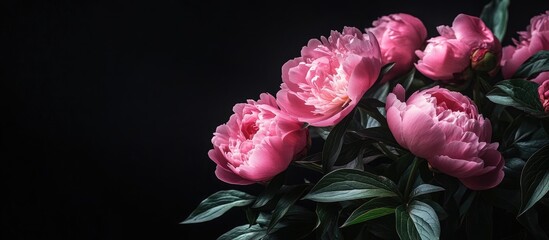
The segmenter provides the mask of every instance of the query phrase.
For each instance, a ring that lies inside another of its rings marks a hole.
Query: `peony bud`
[[[484,48],[481,48],[479,49],[474,50],[471,56],[471,66],[473,70],[483,72],[490,72],[499,67],[497,56],[488,49]]]
[[[416,65],[417,69],[426,76],[434,80],[440,80],[450,83],[459,83],[470,79],[472,75],[470,70],[486,72],[493,76],[499,69],[498,64],[501,57],[501,45],[499,41],[485,25],[480,18],[463,14],[459,14],[453,21],[452,27],[444,26],[437,27],[440,36],[429,39],[425,50],[415,52],[419,59]]]
[[[421,48],[427,36],[427,31],[421,20],[411,15],[403,13],[397,13],[381,17],[373,22],[373,27],[366,29],[373,33],[378,41],[380,46],[383,65],[394,62],[395,66],[383,77],[382,81],[385,82],[401,75],[409,71],[413,68],[413,64],[416,60],[415,51]]]

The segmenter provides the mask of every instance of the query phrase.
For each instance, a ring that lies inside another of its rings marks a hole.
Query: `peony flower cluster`
[[[492,0],[478,17],[459,13],[450,26],[437,26],[438,36],[428,38],[426,28],[420,19],[405,13],[395,13],[380,17],[362,30],[348,26],[306,43],[299,54],[282,65],[280,89],[274,94],[262,93],[259,99],[236,104],[228,122],[217,127],[212,140],[213,148],[207,153],[217,166],[215,175],[226,183],[242,185],[258,183],[266,188],[257,196],[233,190],[220,191],[207,198],[183,223],[191,223],[211,220],[231,208],[247,206],[246,215],[248,222],[225,233],[219,239],[251,238],[256,239],[302,239],[307,236],[315,236],[320,239],[360,238],[385,239],[446,239],[480,236],[503,238],[520,235],[526,238],[547,239],[548,229],[547,188],[549,145],[549,11],[533,17],[525,31],[518,32],[519,38],[503,48],[497,36],[505,36],[509,1]],[[291,184],[283,172],[294,166],[318,174]],[[502,231],[490,226],[503,226],[515,223],[518,230]],[[299,206],[300,201],[308,201],[314,205]]]
[[[267,181],[286,169],[290,163],[306,150],[309,134],[305,124],[316,127],[333,127],[348,115],[378,78],[382,66],[391,63],[395,63],[394,69],[384,76],[380,82],[386,82],[404,74],[416,66],[419,71],[434,80],[459,81],[468,69],[491,72],[498,68],[494,64],[501,57],[501,47],[499,42],[479,18],[463,14],[457,15],[451,27],[441,25],[437,28],[441,36],[429,39],[422,50],[428,32],[422,22],[415,17],[403,12],[380,17],[365,32],[353,27],[346,27],[340,32],[333,30],[328,38],[311,39],[301,51],[301,56],[288,61],[282,67],[282,83],[275,98],[265,92],[259,101],[237,104],[228,123],[218,127],[212,140],[214,147],[208,154],[217,165],[216,176],[225,182],[235,184],[248,184]],[[436,87],[415,93],[405,102],[403,87],[397,86],[387,98],[387,119],[392,133],[400,144],[417,156],[428,160],[433,168],[459,179],[470,189],[487,189],[496,186],[503,178],[503,159],[497,149],[498,143],[491,143],[491,122],[481,116],[472,100],[459,93]]]
[[[227,123],[218,127],[212,139],[213,147],[208,156],[217,164],[216,175],[220,180],[233,184],[249,184],[268,181],[286,169],[290,163],[306,152],[310,141],[308,127],[334,127],[353,110],[378,79],[382,66],[395,62],[394,68],[381,77],[381,85],[410,71],[415,66],[421,73],[435,81],[456,82],[463,81],[468,71],[481,71],[491,74],[498,70],[501,57],[501,47],[499,41],[479,18],[463,14],[457,15],[451,27],[441,25],[437,29],[441,35],[427,40],[427,30],[419,18],[403,13],[396,13],[379,18],[363,31],[353,27],[344,27],[341,32],[332,31],[329,36],[310,40],[301,50],[300,56],[286,62],[282,67],[282,82],[276,97],[264,92],[259,101],[250,100],[235,105],[233,114]],[[488,189],[497,186],[503,179],[503,158],[497,149],[499,144],[490,142],[492,131],[490,121],[482,116],[472,100],[458,92],[454,92],[437,86],[415,93],[405,101],[403,86],[398,85],[387,97],[386,105],[387,119],[391,133],[402,147],[417,156],[426,159],[433,169],[457,178],[468,188],[476,190]]]

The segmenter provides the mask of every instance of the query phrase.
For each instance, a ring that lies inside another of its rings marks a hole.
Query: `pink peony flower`
[[[244,185],[267,181],[286,169],[294,158],[306,151],[308,144],[308,130],[299,122],[280,111],[273,96],[266,93],[260,95],[260,101],[249,100],[245,103],[236,104],[233,108],[234,113],[226,124],[218,126],[212,139],[213,147],[207,154],[217,165],[215,173],[220,180],[232,184]]]
[[[468,78],[467,71],[470,68],[476,71],[488,72],[491,75],[495,75],[499,69],[498,63],[501,58],[501,45],[499,41],[485,25],[480,18],[463,14],[459,14],[453,21],[452,27],[444,26],[437,27],[440,36],[429,39],[426,47],[423,51],[417,50],[416,54],[419,58],[416,67],[422,74],[434,80],[440,80],[455,83]]]
[[[484,119],[470,99],[460,93],[436,86],[432,88],[416,92],[405,101],[405,90],[398,84],[388,96],[386,103],[388,125],[393,135],[400,145],[409,150],[416,156],[426,159],[431,167],[441,172],[457,178],[467,187],[474,190],[481,190],[495,187],[502,181],[504,174],[503,169],[504,161],[498,149],[498,143],[491,143],[492,128],[488,119]]]
[[[373,34],[365,34],[356,28],[345,27],[342,32],[332,31],[328,38],[323,37],[319,40],[311,39],[306,46],[302,48],[300,57],[287,61],[282,68],[282,81],[281,88],[276,95],[278,104],[282,110],[301,121],[317,127],[333,126],[342,120],[353,108],[358,102],[366,91],[375,83],[381,68],[380,48]]]
[[[526,31],[518,32],[519,36],[519,40],[513,39],[514,45],[510,45],[503,48],[503,54],[501,62],[503,78],[511,78],[522,64],[530,57],[541,50],[549,50],[549,11],[547,11],[543,14],[537,15],[530,20],[530,25],[527,26]]]
[[[381,17],[373,22],[373,27],[366,29],[373,33],[378,41],[381,49],[382,63],[384,65],[395,61],[395,66],[383,77],[382,81],[385,82],[407,72],[413,68],[413,64],[416,59],[414,52],[422,47],[427,35],[427,31],[423,23],[417,18],[411,15],[403,13],[398,13]]]
[[[543,82],[541,82],[539,87],[538,88],[538,92],[540,100],[542,104],[543,108],[546,113],[549,113],[549,72],[544,72],[540,75],[544,74],[545,78]]]

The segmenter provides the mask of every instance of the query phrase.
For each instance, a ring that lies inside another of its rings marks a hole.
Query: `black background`
[[[267,1],[263,3],[217,3],[181,1],[119,1],[78,3],[69,1],[19,1],[3,2],[0,8],[2,45],[1,62],[2,129],[1,134],[2,217],[1,238],[9,239],[213,239],[232,228],[245,223],[244,213],[235,209],[218,219],[201,224],[179,225],[202,200],[218,190],[234,188],[255,194],[257,186],[232,186],[217,179],[214,174],[215,164],[206,156],[215,127],[227,120],[235,103],[257,98],[262,91],[275,94],[279,87],[282,63],[299,55],[300,48],[310,39],[328,35],[331,30],[341,30],[345,25],[363,29],[379,16],[399,12],[411,13],[423,21],[431,38],[436,35],[435,27],[442,24],[449,25],[458,13],[479,15],[486,1],[368,1],[364,0],[299,3]],[[518,30],[524,29],[531,17],[549,9],[547,1],[511,1],[508,33],[503,42],[506,46]]]

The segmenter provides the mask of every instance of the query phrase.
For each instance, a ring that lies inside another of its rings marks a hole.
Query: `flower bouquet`
[[[282,82],[277,94],[261,93],[258,99],[236,104],[228,121],[216,128],[208,156],[217,165],[215,173],[220,180],[233,185],[260,185],[262,190],[253,194],[235,189],[221,190],[204,199],[182,223],[189,224],[210,221],[235,208],[242,208],[247,219],[217,239],[548,239],[549,225],[549,108],[549,10],[533,17],[510,46],[501,47],[501,39],[506,32],[509,0],[494,0],[485,6],[480,17],[458,14],[451,25],[437,27],[439,35],[428,38],[426,29],[421,20],[408,14],[398,13],[380,17],[368,28],[345,27],[340,31],[333,31],[327,36],[309,40],[299,56],[286,62],[282,67]]]

